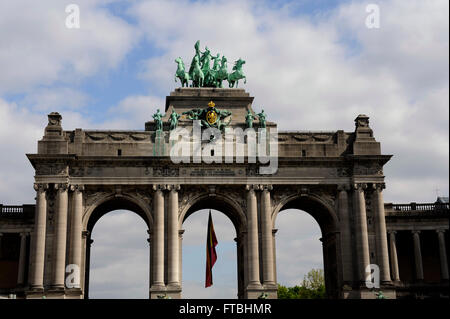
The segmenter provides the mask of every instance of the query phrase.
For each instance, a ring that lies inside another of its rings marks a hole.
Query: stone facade
[[[398,268],[392,266],[393,247],[392,230],[399,229],[390,224],[391,212],[386,210],[382,195],[384,184],[383,166],[392,156],[381,154],[380,145],[375,139],[366,115],[355,118],[355,131],[315,132],[280,132],[275,136],[278,147],[278,171],[274,174],[260,174],[265,164],[249,161],[226,163],[174,163],[169,156],[173,142],[169,138],[168,116],[174,111],[180,114],[195,108],[204,108],[213,100],[218,109],[232,111],[230,127],[245,129],[245,115],[249,112],[255,114],[252,108],[253,97],[241,89],[178,88],[167,97],[163,131],[155,131],[155,123],[149,120],[142,131],[99,131],[85,130],[63,131],[62,116],[52,112],[43,137],[38,143],[38,154],[26,154],[36,171],[35,178],[36,201],[35,213],[14,222],[6,217],[0,221],[0,234],[8,232],[21,233],[18,284],[24,297],[87,298],[89,289],[90,234],[97,220],[110,211],[118,209],[132,210],[143,218],[148,225],[150,257],[149,297],[154,298],[166,295],[176,299],[182,297],[182,227],[184,220],[197,210],[208,208],[220,210],[230,218],[236,230],[238,273],[238,297],[243,298],[256,298],[266,293],[270,299],[277,296],[275,236],[275,220],[280,211],[291,208],[303,209],[316,219],[321,228],[327,293],[330,298],[373,298],[374,294],[365,287],[366,270],[369,263],[380,266],[381,290],[390,298],[396,298]],[[64,285],[66,265],[79,265],[81,279],[79,284],[69,288]],[[448,246],[444,233],[448,228],[448,221],[438,221],[440,231],[437,236],[442,259]],[[193,131],[192,121],[184,116],[179,121],[179,127]],[[267,130],[277,128],[276,123],[266,122]],[[274,140],[267,142],[268,149],[274,145]],[[253,124],[257,128],[261,125],[257,119]],[[448,266],[446,259],[440,266]]]

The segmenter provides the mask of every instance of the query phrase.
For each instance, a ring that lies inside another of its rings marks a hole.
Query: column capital
[[[354,183],[352,186],[354,190],[362,190],[362,191],[367,189],[367,184],[365,183]]]
[[[54,186],[55,190],[62,191],[66,191],[70,188],[69,187],[68,183],[55,183]]]
[[[33,188],[34,186],[35,191],[46,191],[49,187],[50,186],[46,183],[34,183]]]
[[[398,232],[396,230],[390,230],[386,231],[390,234],[396,235],[395,234]]]
[[[72,191],[81,192],[85,190],[85,189],[84,185],[80,184],[71,184],[70,187],[70,191]]]
[[[337,187],[337,191],[341,192],[344,191],[348,191],[350,190],[350,186],[346,184],[338,184]]]
[[[260,184],[259,187],[260,190],[263,191],[269,191],[273,190],[273,186],[270,184]]]
[[[29,235],[31,233],[27,232],[20,232],[20,236],[23,237],[25,237]],[[1,237],[1,233],[0,235]]]
[[[246,190],[249,191],[256,191],[260,189],[259,186],[260,185],[254,184],[247,184],[245,187]]]
[[[181,187],[180,186],[179,184],[167,184],[169,185],[165,185],[166,189],[170,191],[179,191]]]
[[[419,234],[422,232],[419,230],[411,230],[411,232],[413,235],[415,234]]]
[[[373,183],[371,186],[373,190],[377,191],[381,191],[386,188],[386,187],[385,183]]]
[[[163,191],[168,189],[167,185],[168,186],[169,185],[163,184],[153,184],[152,187],[153,191]]]
[[[443,233],[443,234],[448,230],[444,229],[436,229],[436,231],[435,229],[436,233]]]

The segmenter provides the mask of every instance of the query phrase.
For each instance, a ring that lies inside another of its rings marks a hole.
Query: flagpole
[[[212,267],[213,267],[217,259],[217,254],[215,248],[216,245],[218,244],[214,229],[213,223],[212,221],[211,210],[209,210],[207,233],[206,257],[206,269],[205,288],[213,285]]]

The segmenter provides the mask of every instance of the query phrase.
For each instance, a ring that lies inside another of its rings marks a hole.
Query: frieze
[[[36,167],[36,175],[51,175],[64,176],[68,175],[68,166],[65,164],[59,164],[55,163],[57,164],[37,164]]]
[[[125,141],[131,142],[142,141],[150,141],[150,135],[145,133],[127,132],[116,133],[98,132],[85,132],[85,136],[88,141],[95,141],[93,142],[102,141],[113,141],[111,142],[118,141],[122,142]]]
[[[382,166],[381,166],[377,164],[374,164],[370,165],[359,165],[354,167],[353,172],[354,175],[376,175],[380,176],[383,175],[383,171]]]
[[[156,167],[158,168],[153,168],[153,176],[156,177],[178,177],[179,175],[179,170],[178,168],[160,167]],[[147,171],[148,167],[146,170]]]
[[[189,176],[194,177],[206,177],[217,176],[232,177],[240,175],[243,175],[243,171],[242,169],[237,171],[235,169],[227,168],[196,168],[198,169],[193,169],[189,170]]]

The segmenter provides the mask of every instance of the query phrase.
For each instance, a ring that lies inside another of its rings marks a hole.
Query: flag
[[[207,232],[206,258],[206,270],[205,289],[213,284],[212,273],[212,268],[217,260],[217,256],[216,252],[215,247],[218,243],[214,230],[211,214],[211,211],[209,211],[208,227]]]

